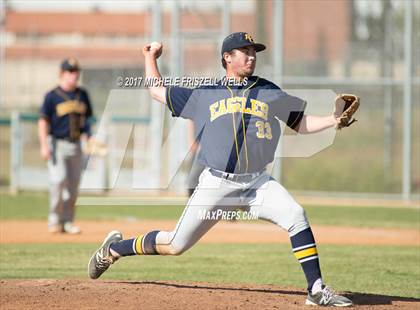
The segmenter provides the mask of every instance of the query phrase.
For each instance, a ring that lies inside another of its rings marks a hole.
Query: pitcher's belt
[[[81,140],[78,138],[62,137],[58,137],[54,136],[53,138],[57,140],[63,140],[68,142],[75,143],[79,142]]]
[[[244,182],[246,183],[251,181],[263,173],[263,171],[258,172],[254,173],[242,174],[237,174],[229,173],[221,171],[211,168],[209,168],[209,172],[214,176],[221,178],[222,178],[235,182]]]

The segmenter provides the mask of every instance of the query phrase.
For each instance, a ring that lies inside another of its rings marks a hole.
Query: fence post
[[[19,188],[19,181],[21,158],[21,135],[20,116],[18,111],[12,111],[11,116],[10,145],[11,143],[10,160],[10,193],[17,193]]]
[[[411,188],[411,139],[412,135],[411,131],[412,95],[412,7],[412,1],[405,1],[404,24],[404,94],[403,117],[403,154],[402,189],[402,198],[407,201],[410,200]]]
[[[284,3],[281,1],[273,1],[273,27],[272,31],[273,35],[272,39],[273,41],[273,51],[272,55],[273,69],[273,74],[274,82],[278,84],[283,89],[283,41],[284,7]],[[280,139],[277,147],[276,154],[274,160],[271,174],[277,181],[281,183],[283,174],[282,171],[282,142],[284,133],[283,131],[283,127]]]

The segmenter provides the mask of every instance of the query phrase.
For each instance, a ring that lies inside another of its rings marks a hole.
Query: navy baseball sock
[[[151,231],[151,232],[138,236],[137,238],[125,240],[120,241],[111,245],[110,249],[117,253],[121,256],[142,255],[158,255],[156,248],[156,236],[160,231]]]
[[[293,250],[295,256],[298,260],[301,265],[308,283],[308,289],[310,292],[314,284],[318,279],[321,279],[321,273],[318,256],[317,252],[316,245],[312,231],[310,227],[306,229],[291,237],[290,237]]]

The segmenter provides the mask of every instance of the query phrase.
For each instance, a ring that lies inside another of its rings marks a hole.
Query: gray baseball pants
[[[256,214],[258,219],[270,221],[288,232],[289,236],[293,236],[308,228],[309,226],[304,210],[293,198],[283,186],[276,181],[267,173],[263,172],[251,180],[244,182],[236,182],[214,176],[207,167],[200,176],[198,185],[190,198],[182,215],[173,231],[160,231],[156,237],[156,249],[160,255],[180,255],[191,247],[220,220],[220,211],[225,213],[234,211],[238,209]],[[202,216],[210,215],[207,219]]]
[[[78,193],[78,188],[81,174],[82,162],[82,154],[80,142],[71,142],[66,140],[50,138],[50,145],[52,153],[52,158],[48,161],[48,165],[50,186],[49,190],[50,194],[48,224],[50,226],[62,224],[68,222],[73,222],[75,213],[75,205]]]

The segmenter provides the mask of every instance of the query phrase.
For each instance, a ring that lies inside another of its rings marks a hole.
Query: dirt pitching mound
[[[39,280],[0,280],[1,309],[141,309],[300,309],[311,308],[304,306],[306,291],[294,288],[260,285],[222,285],[203,283],[195,283],[135,281],[96,281],[74,280]],[[352,293],[345,294],[354,301],[357,309],[418,309],[420,305],[420,299],[403,298],[388,296]]]

